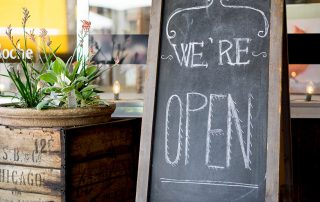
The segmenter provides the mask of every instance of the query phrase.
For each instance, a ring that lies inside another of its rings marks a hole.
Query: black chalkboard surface
[[[151,65],[157,65],[156,71],[151,72],[148,79],[156,80],[154,89],[146,92],[154,95],[146,95],[146,101],[151,100],[152,104],[146,104],[145,108],[143,132],[142,136],[148,135],[152,138],[141,137],[141,145],[137,201],[150,201],[177,202],[181,201],[200,202],[208,201],[219,202],[228,201],[251,202],[265,201],[267,191],[266,187],[268,130],[271,124],[270,117],[278,108],[270,109],[270,98],[274,98],[271,93],[279,94],[281,88],[273,88],[270,84],[273,75],[269,75],[272,62],[270,30],[272,3],[266,0],[249,0],[245,1],[231,0],[162,0],[160,4],[154,1],[153,10],[162,8],[161,14],[153,16],[161,21],[157,35],[160,41],[152,41],[152,37],[157,38],[151,30],[149,42],[158,44],[149,46],[151,53],[157,47],[157,54],[152,53],[148,55]],[[148,194],[143,194],[144,189]],[[275,116],[276,121],[280,117]],[[274,100],[277,107],[278,102]],[[157,57],[151,59],[153,55]]]

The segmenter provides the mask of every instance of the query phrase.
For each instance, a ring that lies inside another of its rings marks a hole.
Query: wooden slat
[[[10,165],[6,165],[0,164],[0,189],[11,190],[17,190],[17,191],[34,193],[43,194],[47,194],[56,196],[60,196],[62,194],[64,182],[63,184],[61,176],[61,171],[57,169],[48,169],[31,167],[27,167]]]
[[[127,153],[121,154],[116,153],[96,159],[74,164],[68,164],[69,171],[68,173],[67,186],[72,194],[72,199],[83,201],[123,201],[131,198],[134,201],[136,177],[136,164],[133,152],[129,150]]]
[[[152,3],[150,28],[149,32],[148,55],[148,62],[147,60],[148,67],[146,71],[146,78],[145,83],[146,89],[144,95],[144,105],[143,120],[142,124],[141,133],[139,160],[138,173],[137,187],[136,202],[142,202],[147,201],[148,186],[149,176],[149,170],[151,150],[152,135],[154,114],[155,96],[157,79],[158,58],[160,31],[161,20],[162,0],[153,0]]]
[[[140,120],[134,119],[83,127],[54,129],[14,128],[8,128],[0,125],[0,193],[1,201],[58,201],[70,200],[75,201],[134,201],[137,165],[137,148],[140,130]],[[37,157],[37,161],[32,160],[32,154]],[[42,151],[43,142],[47,143]],[[64,155],[67,151],[67,157]],[[64,177],[67,173],[67,179]],[[37,149],[35,145],[39,145]]]
[[[269,87],[268,110],[268,119],[267,154],[267,160],[266,183],[266,191],[265,202],[277,202],[279,194],[279,167],[280,145],[280,133],[281,99],[281,93],[282,61],[282,56],[283,24],[283,20],[284,16],[283,12],[284,2],[283,0],[272,0],[271,3],[270,36],[270,51],[269,74]]]
[[[130,201],[134,201],[134,192],[132,191],[134,188],[134,184],[135,182],[130,177],[126,176],[116,178],[112,178],[103,182],[86,186],[82,186],[80,187],[76,190],[72,192],[72,200],[75,201],[85,201],[106,202],[122,202],[127,200]]]
[[[74,140],[72,144],[71,146],[70,144],[70,157],[71,157],[75,160],[85,158],[83,157],[88,157],[88,155],[92,155],[103,154],[109,151],[110,152],[114,152],[116,148],[130,146],[132,142],[132,138],[129,138],[130,132],[128,136],[127,130],[123,129],[119,129],[119,131],[115,131],[116,134],[108,135],[104,135],[102,136],[96,133],[91,133],[93,134],[80,137],[82,136],[77,136]]]
[[[66,130],[67,148],[68,158],[73,161],[77,161],[85,159],[89,159],[94,156],[102,155],[103,156],[107,153],[124,153],[131,149],[133,142],[134,134],[139,134],[134,131],[134,127],[138,126],[139,122],[135,121],[128,121],[124,122],[118,121],[120,122],[115,122],[104,125],[88,127]]]
[[[108,157],[100,158],[96,160],[89,161],[69,166],[71,171],[70,172],[71,187],[75,190],[79,189],[81,187],[92,185],[106,181],[112,178],[116,178],[122,176],[133,176],[133,155],[129,153],[126,154],[118,155]],[[127,184],[122,185],[125,187]]]
[[[57,196],[44,195],[40,194],[28,193],[18,191],[2,190],[0,188],[0,201],[3,202],[62,202],[61,197]]]
[[[61,150],[60,131],[48,129],[49,130],[33,129],[11,129],[0,125],[0,163],[4,164],[23,165],[34,166],[39,167],[54,168],[61,169]]]

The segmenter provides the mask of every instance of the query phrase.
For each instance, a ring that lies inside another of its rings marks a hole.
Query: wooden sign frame
[[[265,201],[272,202],[277,202],[279,193],[279,167],[280,145],[281,119],[282,71],[282,62],[283,34],[283,29],[284,17],[283,12],[285,4],[283,0],[271,0],[270,23],[270,37],[269,74],[268,107],[267,130],[267,153],[266,176],[266,184]],[[136,202],[148,202],[150,164],[151,164],[152,142],[154,124],[155,106],[157,83],[157,78],[159,54],[161,29],[162,15],[161,17],[163,0],[152,0],[150,29],[149,34],[148,56],[145,85],[146,87],[144,99],[144,108],[141,135],[137,185],[136,198]]]

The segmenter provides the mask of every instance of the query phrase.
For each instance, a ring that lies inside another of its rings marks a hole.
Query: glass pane
[[[312,88],[312,93],[320,94],[320,64],[309,64],[313,63],[310,59],[312,55],[318,55],[317,51],[316,51],[318,47],[314,47],[314,45],[320,37],[319,38],[320,30],[320,0],[311,0],[301,1],[296,0],[292,1],[287,1],[296,4],[287,4],[287,30],[289,35],[289,47],[292,47],[289,51],[294,57],[294,63],[301,63],[299,64],[289,64],[290,92],[296,94],[306,94],[308,89]],[[297,55],[296,53],[301,53]],[[290,44],[291,43],[296,43],[294,44]]]
[[[120,98],[131,99],[142,99],[143,95],[144,79],[144,74],[146,66],[149,25],[150,19],[150,12],[151,0],[138,0],[134,1],[122,0],[110,0],[106,1],[96,0],[89,0],[89,19],[92,23],[92,27],[90,35],[89,46],[90,51],[94,54],[92,60],[96,63],[100,64],[104,69],[109,69],[118,59],[119,65],[110,69],[104,73],[98,83],[105,92],[100,97],[109,99],[113,99],[112,86],[116,80],[120,83],[121,89]]]

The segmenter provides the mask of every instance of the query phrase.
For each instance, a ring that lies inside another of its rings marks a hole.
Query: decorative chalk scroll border
[[[269,29],[269,23],[267,18],[264,12],[258,9],[251,7],[247,6],[231,5],[225,5],[223,2],[223,0],[220,0],[220,4],[224,7],[226,8],[243,9],[248,9],[253,10],[258,12],[262,15],[264,20],[265,28],[264,30],[260,30],[258,33],[258,36],[262,38],[266,37],[268,33]],[[224,0],[227,1],[229,0]]]
[[[207,5],[202,6],[198,6],[187,8],[183,8],[185,9],[179,8],[177,9],[170,15],[166,25],[166,36],[168,41],[172,47],[176,45],[171,42],[171,40],[175,38],[177,33],[174,29],[169,30],[169,25],[174,16],[175,16],[180,13],[186,11],[199,10],[203,9],[207,9],[213,5],[213,0],[209,0],[207,1]],[[249,6],[233,5],[228,5],[223,2],[224,1],[228,2],[230,0],[220,0],[221,7],[222,6],[226,8],[241,9],[247,9],[255,11],[261,14],[264,20],[264,30],[260,30],[257,35],[261,38],[262,38],[266,37],[269,31],[269,23],[267,18],[264,12],[258,9]],[[173,56],[172,55],[168,55],[168,56],[163,55],[162,54],[161,59],[168,60],[172,60]],[[264,52],[259,54],[252,53],[252,55],[256,57],[261,55],[265,57],[266,53]]]
[[[257,53],[254,51],[253,53],[252,51],[252,56],[257,57],[262,55],[262,57],[266,58],[267,57],[267,53],[265,52]]]
[[[166,25],[166,35],[168,40],[171,45],[173,45],[171,41],[171,39],[175,38],[176,36],[176,31],[172,29],[172,31],[171,29],[169,33],[169,25],[173,17],[178,14],[185,11],[198,10],[210,8],[213,3],[213,0],[208,0],[209,4],[204,6],[199,6],[187,8],[184,9],[178,8],[175,12],[170,15]]]
[[[209,4],[204,6],[199,6],[187,8],[184,9],[180,8],[177,9],[170,15],[166,25],[166,34],[168,41],[172,47],[176,45],[171,42],[171,39],[174,39],[176,36],[176,31],[172,29],[171,31],[170,29],[170,35],[169,32],[169,26],[170,22],[174,16],[182,12],[187,11],[195,10],[206,9],[210,7],[213,3],[213,0],[208,0]],[[173,57],[172,55],[167,56],[162,55],[161,58],[163,59],[167,59]]]
[[[166,60],[172,60],[173,58],[173,56],[171,55],[167,56],[167,57],[163,55],[162,54],[161,59]]]

